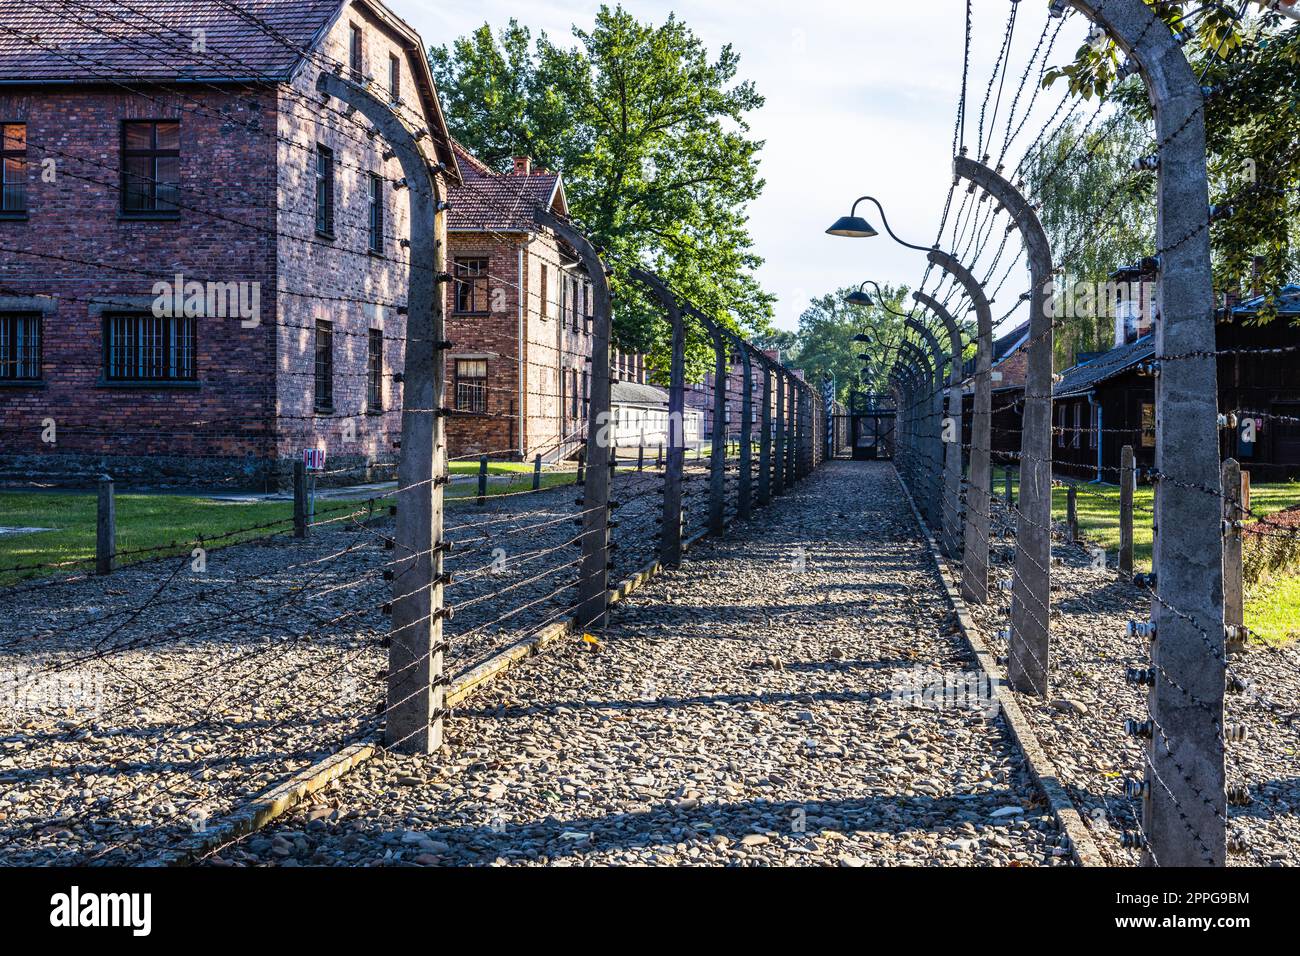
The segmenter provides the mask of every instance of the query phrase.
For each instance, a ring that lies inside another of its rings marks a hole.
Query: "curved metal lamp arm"
[[[882,206],[878,200],[870,196],[863,196],[856,200],[852,208],[851,215],[856,215],[857,206],[863,201],[871,201],[880,212],[882,223],[890,237],[900,244],[914,250],[928,253],[933,249],[938,249],[937,245],[930,247],[924,247],[906,242],[895,234],[889,224]]]

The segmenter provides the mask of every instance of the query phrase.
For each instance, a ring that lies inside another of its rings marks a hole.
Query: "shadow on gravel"
[[[893,836],[913,832],[939,833],[951,830],[955,811],[1017,804],[1020,798],[1014,791],[1002,790],[978,795],[972,799],[890,796],[821,801],[772,801],[760,799],[732,803],[694,804],[661,803],[642,811],[560,819],[553,816],[531,823],[513,824],[502,821],[486,826],[440,827],[421,832],[430,840],[444,842],[461,857],[454,862],[463,866],[466,856],[480,856],[484,865],[501,856],[519,858],[521,844],[543,844],[535,854],[552,859],[607,850],[636,849],[721,837],[734,844],[753,834],[811,842],[813,832],[872,832]],[[796,820],[806,824],[807,834],[794,831]],[[973,822],[977,836],[986,827]]]
[[[621,700],[612,701],[580,700],[553,701],[543,704],[485,709],[461,710],[457,712],[460,716],[517,719],[540,714],[554,715],[558,708],[621,711],[675,709],[689,707],[729,706],[753,704],[794,703],[808,704],[819,702],[866,704],[874,700],[888,700],[889,692],[804,692],[706,695],[679,697],[662,697],[652,700],[633,701]]]

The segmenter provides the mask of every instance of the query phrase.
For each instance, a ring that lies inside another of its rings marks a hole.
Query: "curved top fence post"
[[[1222,495],[1217,428],[1216,337],[1210,251],[1208,174],[1206,164],[1205,95],[1179,43],[1167,25],[1141,0],[1069,0],[1072,6],[1103,27],[1134,62],[1145,81],[1154,112],[1157,143],[1157,260],[1160,268],[1154,343],[1159,369],[1157,380],[1155,538],[1153,556],[1157,593],[1152,615],[1158,637],[1152,644],[1152,658],[1160,679],[1149,695],[1151,717],[1160,731],[1152,736],[1144,810],[1149,859],[1163,866],[1224,865],[1226,854],[1226,800],[1222,732],[1225,679],[1223,591]]]
[[[601,629],[605,624],[608,596],[610,453],[612,438],[610,418],[610,376],[609,355],[611,328],[611,300],[605,265],[591,242],[573,226],[544,207],[538,206],[533,214],[537,223],[554,231],[576,251],[590,278],[594,303],[593,312],[591,395],[586,448],[586,471],[582,510],[582,558],[578,583],[578,599],[575,617],[578,628]]]

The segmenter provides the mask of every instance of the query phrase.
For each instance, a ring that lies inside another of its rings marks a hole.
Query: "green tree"
[[[503,169],[511,156],[527,154],[564,175],[572,216],[605,252],[615,300],[614,340],[624,349],[646,351],[664,361],[669,334],[658,310],[627,277],[627,268],[638,263],[654,270],[691,303],[732,327],[760,333],[770,327],[773,297],[761,289],[752,272],[762,261],[753,251],[746,208],[762,191],[757,159],[762,143],[751,138],[747,115],[764,103],[751,82],[738,80],[739,57],[728,44],[714,58],[692,31],[672,14],[661,25],[640,22],[620,6],[601,6],[591,30],[573,28],[574,46],[565,48],[513,21],[494,38],[489,26],[429,54],[453,134],[487,162]],[[707,363],[707,349],[698,330],[690,340],[694,370]]]
[[[1216,286],[1224,290],[1249,285],[1256,256],[1262,261],[1261,282],[1274,291],[1289,281],[1296,273],[1300,214],[1300,25],[1271,11],[1237,19],[1237,4],[1176,2],[1172,0],[1146,0],[1174,31],[1187,35],[1186,49],[1195,71],[1212,91],[1206,106],[1207,144],[1213,204],[1233,210],[1212,225]],[[1077,51],[1073,62],[1046,73],[1044,86],[1066,78],[1072,91],[1084,97],[1112,98],[1133,120],[1149,122],[1152,108],[1139,78],[1116,83],[1123,55],[1111,38],[1097,33]],[[1153,178],[1153,172],[1131,174],[1130,179]],[[1148,139],[1144,153],[1155,145]],[[1256,0],[1255,7],[1269,6]]]
[[[844,288],[810,300],[809,306],[800,314],[797,332],[777,331],[762,337],[758,342],[765,348],[780,348],[787,363],[803,370],[807,381],[817,386],[827,374],[835,376],[838,400],[847,402],[849,393],[856,387],[860,390],[881,390],[895,355],[890,346],[903,335],[902,320],[876,305],[866,307],[850,305],[845,301],[852,288]],[[891,308],[904,313],[903,303],[908,291],[905,287],[894,288],[886,285],[883,290]],[[866,383],[862,377],[864,363],[858,357],[864,354],[871,356],[870,368],[874,374]],[[859,333],[868,333],[873,341],[869,344],[853,341]]]

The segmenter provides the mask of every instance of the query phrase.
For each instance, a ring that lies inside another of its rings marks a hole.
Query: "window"
[[[390,54],[389,61],[389,84],[391,101],[395,103],[400,101],[401,85],[401,68],[399,59],[396,55]]]
[[[1142,403],[1141,408],[1141,448],[1154,448],[1156,444],[1156,422],[1155,405],[1150,403]]]
[[[582,379],[583,409],[584,415],[589,414],[590,391],[589,386],[589,374],[585,369],[582,373]]]
[[[489,260],[485,258],[455,258],[454,263],[455,312],[465,314],[485,314],[489,312]]]
[[[479,414],[484,414],[487,410],[487,361],[477,360],[456,360],[456,407],[457,411]]]
[[[369,248],[372,253],[382,254],[384,250],[384,205],[383,178],[376,174],[371,173],[369,177]]]
[[[317,411],[333,411],[333,369],[332,322],[319,320],[315,323],[315,406]]]
[[[570,417],[576,420],[579,416],[579,399],[578,372],[576,368],[571,371],[572,380]]]
[[[334,232],[334,158],[333,151],[327,147],[318,144],[317,149],[316,178],[316,233],[332,239]]]
[[[23,217],[27,211],[26,197],[26,125],[21,123],[0,123],[0,216]]]
[[[1074,404],[1073,417],[1073,430],[1072,447],[1079,448],[1081,444],[1082,420],[1082,404],[1077,402]]]
[[[176,216],[180,175],[179,168],[179,121],[127,121],[123,123],[121,173],[121,210],[125,216]]]
[[[1065,448],[1066,419],[1067,411],[1066,405],[1062,404],[1057,406],[1057,446],[1061,448]]]
[[[367,411],[372,414],[377,414],[383,411],[383,329],[370,329],[368,336],[368,356],[367,369],[368,373],[367,390]]]
[[[104,320],[105,379],[110,382],[196,382],[196,320],[191,317],[159,317],[146,313],[142,314],[105,314]]]
[[[41,320],[38,314],[0,314],[0,382],[38,381],[41,377]]]
[[[1100,404],[1092,404],[1090,412],[1089,448],[1097,449],[1099,441],[1100,409]]]
[[[363,82],[363,33],[360,25],[353,23],[350,27],[349,64],[351,77],[354,82],[359,83]]]
[[[544,263],[541,266],[540,291],[540,316],[544,319],[548,318],[549,314],[548,291],[548,268]]]

